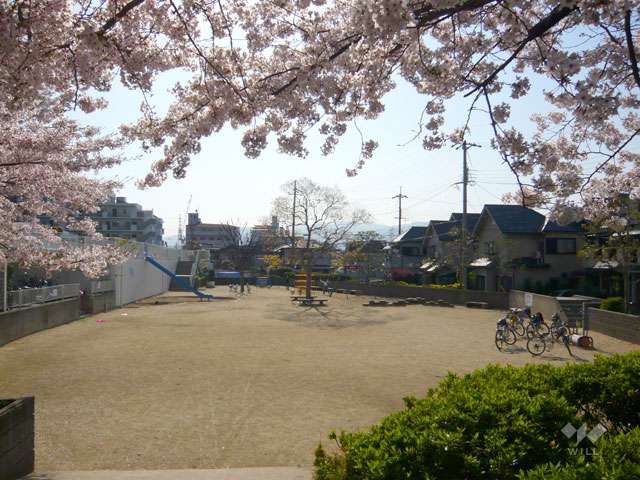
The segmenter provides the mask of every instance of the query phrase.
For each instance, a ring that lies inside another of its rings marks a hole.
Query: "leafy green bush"
[[[586,423],[590,430],[599,421],[609,428],[610,441],[623,432],[632,432],[627,440],[621,439],[615,448],[622,449],[637,441],[635,429],[640,423],[637,413],[640,406],[640,351],[623,356],[598,357],[594,363],[554,367],[547,365],[531,365],[521,368],[491,365],[462,377],[450,374],[423,399],[407,398],[405,410],[388,417],[367,432],[345,433],[334,437],[339,447],[338,454],[329,455],[320,446],[316,453],[316,480],[449,479],[511,479],[524,472],[545,472],[555,464],[563,468],[582,468],[576,463],[579,456],[571,453],[571,447],[575,447],[575,438],[568,439],[560,430],[569,422],[576,426]]]
[[[453,282],[455,283],[447,284],[429,284],[424,286],[428,288],[441,289],[458,289],[462,288],[462,285],[458,282]]]
[[[621,297],[608,297],[601,302],[600,309],[618,312],[624,313],[624,299]]]
[[[545,464],[526,472],[521,472],[518,477],[519,480],[599,480],[603,479],[612,480],[625,480],[640,479],[640,428],[635,428],[628,433],[617,435],[604,435],[596,444],[588,450],[576,449],[574,458],[564,464]]]

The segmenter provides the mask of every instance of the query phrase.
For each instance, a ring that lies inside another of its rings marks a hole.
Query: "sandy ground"
[[[254,289],[251,295],[202,303],[177,293],[116,310],[26,337],[0,348],[0,396],[36,395],[36,471],[114,469],[171,469],[310,465],[315,447],[331,431],[362,429],[401,408],[404,395],[422,395],[449,371],[464,373],[492,362],[517,364],[547,361],[558,365],[570,360],[560,344],[541,358],[533,358],[519,345],[506,354],[497,351],[492,340],[498,311],[418,306],[387,308],[363,308],[364,298],[334,294],[326,308],[312,309],[292,305],[284,287],[267,290]],[[600,353],[625,352],[637,347],[596,333],[593,338]],[[576,350],[578,361],[591,360],[595,352]],[[230,296],[227,288],[218,288],[212,293]]]

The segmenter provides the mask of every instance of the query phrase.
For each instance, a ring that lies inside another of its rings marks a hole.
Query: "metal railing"
[[[7,293],[8,308],[17,308],[70,298],[76,297],[80,295],[80,284],[63,284],[39,288],[27,288],[19,290],[9,291]]]

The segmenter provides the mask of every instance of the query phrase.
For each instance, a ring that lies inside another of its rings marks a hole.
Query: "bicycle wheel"
[[[525,334],[525,329],[524,324],[519,321],[515,321],[512,327],[514,332],[517,336],[524,336]]]
[[[527,349],[531,354],[535,356],[539,356],[546,351],[546,343],[543,337],[538,337],[528,338],[527,345]]]
[[[495,344],[498,350],[501,351],[506,345],[505,339],[504,336],[504,331],[499,329],[497,329],[495,335]]]
[[[527,326],[526,333],[527,338],[532,338],[536,336],[543,336],[549,334],[549,327],[544,323],[539,323],[537,324],[530,324]]]
[[[516,343],[517,339],[517,337],[512,327],[508,327],[504,330],[504,334],[505,343],[508,345],[512,345]]]

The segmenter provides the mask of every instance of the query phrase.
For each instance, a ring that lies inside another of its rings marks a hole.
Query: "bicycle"
[[[526,328],[527,324],[526,320],[530,320],[531,316],[529,307],[525,308],[526,309],[511,308],[507,316],[510,325],[514,332],[518,336],[524,336],[526,332]]]
[[[527,342],[527,349],[533,356],[538,356],[547,351],[551,351],[553,345],[561,339],[570,356],[573,356],[570,346],[570,332],[566,322],[560,318],[559,314],[555,313],[552,317],[552,323],[550,327],[547,327],[547,333],[537,334],[529,338]]]
[[[540,312],[538,312],[532,316],[526,328],[526,335],[528,339],[538,336],[543,336],[549,333],[549,328]]]
[[[513,328],[509,324],[507,317],[505,316],[498,321],[496,327],[495,340],[495,344],[498,350],[501,352],[506,345],[513,345],[517,340],[517,336]]]

